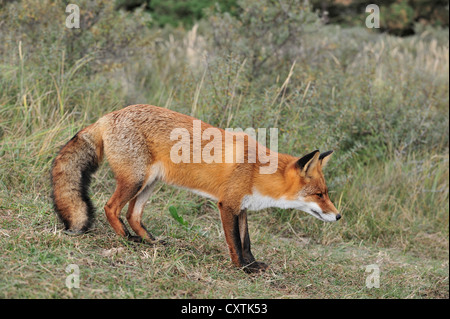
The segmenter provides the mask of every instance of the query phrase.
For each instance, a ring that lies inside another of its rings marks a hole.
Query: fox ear
[[[316,150],[299,159],[296,163],[297,167],[299,168],[301,172],[305,173],[316,165],[318,161],[320,152],[318,151],[320,150]]]
[[[324,167],[327,163],[331,157],[331,156],[334,151],[332,150],[320,154],[319,159],[320,162],[322,167]]]

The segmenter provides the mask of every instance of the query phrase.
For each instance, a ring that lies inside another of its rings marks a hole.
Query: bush
[[[181,1],[171,0],[117,0],[117,7],[126,9],[127,10],[133,10],[140,7],[143,8],[152,14],[153,20],[156,25],[162,27],[168,25],[176,27],[180,26],[188,28],[204,17],[204,9],[218,7],[222,10],[235,15],[240,9],[235,0],[223,0],[219,1],[213,0],[185,0]]]
[[[448,29],[449,23],[449,2],[445,0],[436,1],[424,0],[383,0],[376,3],[380,9],[380,31],[402,36],[410,35],[415,33],[415,23],[424,26],[443,27]],[[319,11],[325,21],[342,25],[363,27],[366,16],[365,9],[369,2],[359,0],[341,1],[335,1],[313,0],[312,3],[314,9]]]
[[[237,2],[242,9],[238,17],[234,17],[227,12],[219,13],[209,12],[209,23],[211,27],[207,29],[213,33],[209,36],[214,40],[213,45],[216,54],[225,57],[233,55],[241,60],[245,60],[251,78],[264,76],[265,71],[269,69],[278,75],[283,67],[285,72],[300,54],[303,48],[302,41],[303,35],[318,23],[317,16],[311,12],[310,7],[302,1],[298,0],[279,1],[275,2],[269,1],[246,0]]]

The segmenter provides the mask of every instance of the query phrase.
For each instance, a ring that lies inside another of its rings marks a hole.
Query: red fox
[[[107,219],[116,233],[133,241],[154,243],[158,242],[141,222],[144,207],[157,181],[188,189],[194,192],[217,200],[225,236],[233,264],[249,272],[265,271],[268,267],[265,263],[256,261],[251,251],[247,222],[247,210],[258,210],[270,207],[291,208],[302,210],[323,221],[338,221],[341,216],[329,198],[322,170],[330,158],[333,151],[321,153],[317,150],[300,158],[271,151],[269,157],[278,163],[272,173],[262,173],[260,169],[267,167],[267,163],[252,155],[252,150],[267,156],[267,149],[252,139],[248,134],[228,132],[214,127],[189,116],[151,105],[132,105],[101,117],[97,122],[79,131],[60,151],[53,163],[51,173],[53,202],[55,210],[69,234],[81,234],[89,230],[93,221],[94,207],[88,195],[88,190],[92,174],[96,171],[105,155],[116,179],[116,190],[104,207]],[[199,147],[203,149],[202,155],[210,154],[212,147],[205,151],[209,141],[204,139],[195,141],[195,123],[200,133],[219,132],[223,136],[217,142],[215,162],[204,158],[195,158]],[[129,225],[137,235],[131,235],[120,216],[121,209],[129,202],[126,217]],[[176,135],[181,132],[194,135],[194,139],[179,141]],[[225,148],[227,139],[235,156],[230,156],[230,149]],[[243,147],[237,143],[239,137],[244,142]]]

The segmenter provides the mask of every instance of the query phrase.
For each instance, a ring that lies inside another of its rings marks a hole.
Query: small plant
[[[193,225],[191,227],[188,222],[184,220],[182,216],[179,215],[176,207],[170,205],[169,210],[170,214],[173,218],[175,220],[186,230],[189,231],[193,231],[197,233],[202,236],[206,237],[208,236],[208,232],[204,230],[201,229],[201,227]]]

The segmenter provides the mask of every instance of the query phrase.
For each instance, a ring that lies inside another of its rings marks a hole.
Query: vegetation
[[[171,0],[117,0],[115,5],[119,8],[122,8],[126,10],[134,10],[139,7],[151,13],[154,23],[162,27],[166,25],[191,27],[196,22],[204,17],[204,10],[208,8],[213,10],[217,9],[234,14],[241,10],[236,0],[223,0],[219,1],[203,0],[185,0],[181,1]]]
[[[449,27],[449,0],[380,0],[376,3],[380,9],[380,31],[402,36],[414,34],[427,27]],[[117,7],[132,11],[138,8],[142,8],[151,14],[156,24],[160,26],[168,25],[190,27],[197,21],[205,17],[205,8],[227,12],[236,17],[249,5],[246,1],[232,0],[185,0],[181,1],[141,0],[116,0]],[[369,3],[361,0],[311,0],[312,10],[320,15],[323,22],[349,26],[361,25],[367,16],[366,7]],[[270,1],[269,5],[276,5],[278,1]]]
[[[152,26],[152,17],[142,8],[131,11],[119,10],[108,1],[79,1],[80,29],[65,28],[65,4],[52,1],[25,0],[0,4],[0,277],[0,298],[143,298],[448,298],[449,220],[449,29],[427,28],[413,36],[404,38],[374,33],[361,26],[345,28],[335,25],[324,25],[313,10],[298,0],[265,1],[249,0],[240,3],[243,10],[235,15],[216,9],[205,10],[205,17],[188,29]],[[91,192],[98,211],[94,230],[80,237],[69,237],[62,232],[50,201],[49,168],[59,149],[79,130],[111,111],[136,103],[154,104],[194,116],[219,127],[279,127],[279,151],[301,156],[315,149],[336,151],[325,172],[332,199],[344,217],[337,223],[325,224],[299,211],[271,209],[249,213],[249,226],[255,257],[271,265],[268,273],[250,277],[231,265],[215,203],[182,190],[160,185],[145,210],[144,221],[150,231],[167,241],[169,245],[155,247],[123,241],[114,234],[101,209],[114,190],[114,181],[106,163],[96,173]],[[381,274],[380,288],[365,288],[365,266],[379,264]],[[67,264],[78,264],[81,272],[80,289],[66,289]]]
[[[380,31],[403,36],[419,33],[421,29],[431,26],[434,27],[449,27],[449,0],[382,0],[376,2],[380,9]],[[324,20],[330,23],[337,23],[341,25],[358,25],[365,20],[367,13],[365,12],[368,2],[359,0],[348,0],[344,1],[340,0],[312,0],[313,7],[320,11]]]

